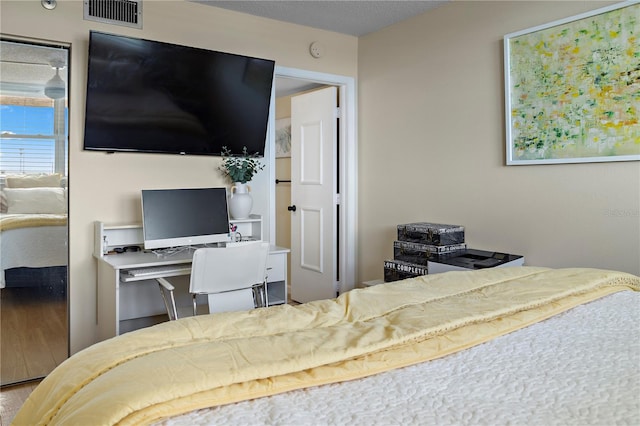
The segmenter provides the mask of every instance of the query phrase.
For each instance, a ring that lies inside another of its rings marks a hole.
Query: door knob
[[[296,210],[296,206],[294,205],[290,206],[289,206],[286,208],[290,211],[295,212]]]

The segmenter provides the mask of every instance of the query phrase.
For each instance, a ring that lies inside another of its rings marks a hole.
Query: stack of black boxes
[[[390,282],[428,274],[428,260],[435,261],[442,257],[451,255],[466,249],[464,230],[463,226],[421,222],[397,225],[397,241],[394,241],[394,259],[384,261],[384,282]]]

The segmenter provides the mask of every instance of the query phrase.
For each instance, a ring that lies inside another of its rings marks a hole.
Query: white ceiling
[[[339,1],[321,0],[276,1],[262,0],[258,1],[236,0],[191,0],[196,2],[249,14],[354,36],[362,36],[409,18],[423,13],[444,3],[449,0],[411,0],[379,1],[359,0],[351,1],[345,0]]]
[[[55,75],[55,66],[61,68],[60,76],[66,83],[67,77],[66,69],[68,50],[60,48],[30,45],[25,43],[13,42],[3,40],[0,44],[0,90],[7,95],[21,95],[26,93],[35,97],[45,97],[43,91],[45,83]]]

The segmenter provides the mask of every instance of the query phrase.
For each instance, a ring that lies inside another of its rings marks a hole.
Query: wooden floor
[[[0,292],[0,384],[4,385],[45,376],[66,358],[68,354],[67,333],[66,293],[51,287],[23,287],[21,288],[3,288]]]
[[[0,289],[0,385],[0,417],[2,426],[9,423],[28,395],[38,382],[25,383],[23,382],[44,377],[58,365],[68,357],[66,293],[53,287],[22,287]],[[10,386],[15,383],[24,383],[19,385]]]
[[[37,380],[32,382],[4,387],[0,388],[0,426],[9,426],[20,408],[29,395],[41,381]]]
[[[3,288],[0,292],[0,386],[46,376],[52,370],[67,358],[68,349],[67,338],[67,303],[65,291],[51,286],[47,287],[33,287]]]

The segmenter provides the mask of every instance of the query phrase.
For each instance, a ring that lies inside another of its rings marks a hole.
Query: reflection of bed
[[[205,407],[216,407],[169,419],[166,424],[226,423],[269,424],[412,424],[632,424],[640,419],[639,327],[640,295],[627,289],[640,290],[640,278],[629,274],[590,269],[557,269],[517,267],[431,275],[348,292],[336,299],[291,306],[285,305],[244,312],[208,315],[184,319],[133,332],[102,342],[73,356],[50,374],[30,396],[14,421],[18,424],[144,424]]]
[[[61,174],[52,174],[31,174],[0,176],[0,249],[0,288],[7,286],[20,286],[26,283],[30,285],[41,282],[37,277],[47,276],[51,274],[36,274],[34,268],[67,267],[67,192]],[[19,276],[15,272],[25,272],[26,280],[7,280],[9,269],[13,277]]]
[[[22,267],[35,268],[59,266],[66,266],[68,258],[67,241],[67,214],[0,214],[0,257],[1,275],[0,288],[5,288],[5,270]]]

